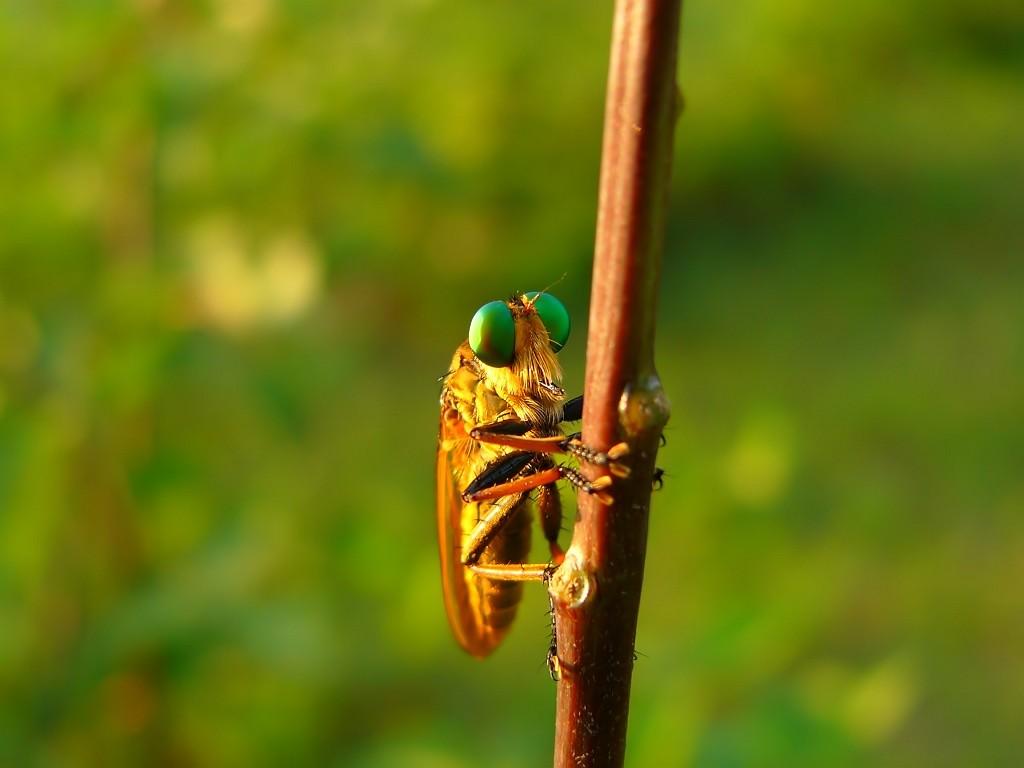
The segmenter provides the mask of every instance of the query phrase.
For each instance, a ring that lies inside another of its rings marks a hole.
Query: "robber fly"
[[[571,322],[566,307],[553,295],[532,291],[486,304],[473,315],[468,339],[459,346],[442,381],[437,469],[437,518],[444,597],[449,623],[459,644],[471,655],[485,657],[498,646],[514,619],[525,581],[545,581],[564,557],[557,540],[563,515],[556,481],[563,479],[610,505],[610,474],[590,482],[572,467],[556,463],[553,454],[564,454],[583,462],[606,467],[613,476],[627,477],[629,470],[618,461],[629,452],[624,442],[604,453],[587,448],[576,435],[566,435],[560,425],[582,417],[582,397],[566,401],[557,353],[568,340]],[[551,556],[551,563],[525,564],[530,549],[531,509],[536,506]]]

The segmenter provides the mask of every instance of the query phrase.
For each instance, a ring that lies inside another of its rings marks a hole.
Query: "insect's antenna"
[[[549,291],[553,287],[566,279],[568,273],[566,271],[562,276],[539,291],[533,299],[526,302],[526,306],[532,307],[539,296]]]

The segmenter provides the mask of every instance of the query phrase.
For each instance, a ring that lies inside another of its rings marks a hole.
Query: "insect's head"
[[[571,330],[571,321],[567,309],[558,299],[548,293],[532,291],[522,294],[518,294],[507,301],[492,301],[482,306],[475,314],[470,325],[468,341],[473,352],[482,363],[495,368],[505,368],[513,365],[519,357],[529,353],[534,343],[540,341],[539,336],[546,336],[552,352],[559,352],[567,341]]]

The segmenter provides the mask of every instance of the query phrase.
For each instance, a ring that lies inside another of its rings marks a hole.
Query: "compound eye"
[[[567,310],[560,300],[549,294],[534,292],[525,293],[525,297],[530,301],[546,328],[550,337],[552,349],[556,352],[560,351],[565,345],[569,337],[571,328],[571,320]]]
[[[512,363],[515,351],[515,322],[510,309],[504,301],[494,301],[486,304],[477,310],[471,321],[468,338],[471,349],[482,362],[491,367],[506,367]]]

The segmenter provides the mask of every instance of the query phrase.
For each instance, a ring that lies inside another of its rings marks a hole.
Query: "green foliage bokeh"
[[[437,383],[477,306],[512,292],[552,285],[574,315],[574,334],[563,354],[569,391],[581,388],[611,3],[588,0],[395,0],[241,0],[48,3],[13,0],[0,10],[4,68],[0,102],[0,765],[133,765],[538,766],[550,762],[554,692],[544,666],[548,627],[543,593],[530,589],[508,643],[483,664],[461,655],[448,634],[438,585],[432,509]],[[686,4],[679,75],[684,95],[659,315],[658,363],[674,409],[661,459],[666,486],[655,498],[633,694],[629,766],[1015,766],[1024,752],[1024,598],[1024,215],[1023,8],[1003,0],[832,3],[743,1]]]

